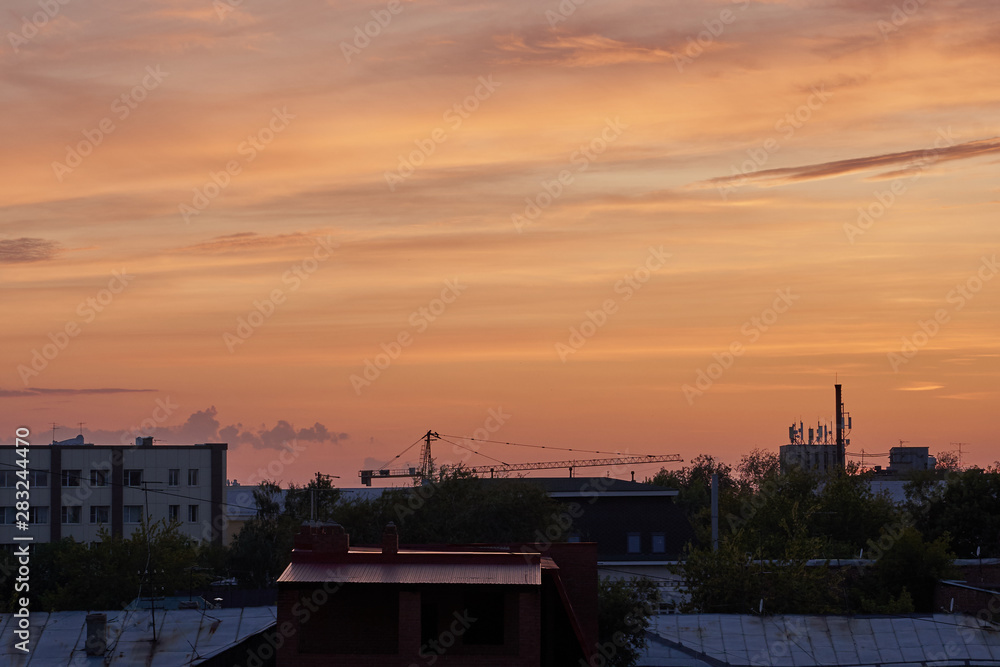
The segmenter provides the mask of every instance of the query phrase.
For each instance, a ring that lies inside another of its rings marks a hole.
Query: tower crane
[[[621,465],[666,462],[682,462],[683,458],[675,453],[668,455],[640,455],[593,459],[583,459],[514,464],[501,463],[497,465],[471,467],[470,471],[474,474],[489,472],[491,476],[496,473],[561,468],[569,468],[571,477],[573,468],[582,467],[596,467],[608,465]],[[373,479],[399,478],[404,477],[430,479],[432,472],[431,441],[442,439],[439,434],[430,430],[422,437],[423,443],[420,460],[420,467],[368,469],[358,471],[363,485],[370,487]]]

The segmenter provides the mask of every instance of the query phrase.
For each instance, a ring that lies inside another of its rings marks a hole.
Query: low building
[[[838,446],[834,444],[788,444],[780,446],[779,453],[781,470],[786,472],[789,468],[796,467],[816,472],[824,473],[838,469],[843,469],[839,463],[838,454]]]
[[[97,542],[102,528],[116,536],[127,536],[140,527],[143,517],[147,515],[153,520],[175,520],[180,522],[182,533],[197,541],[222,542],[225,525],[223,489],[226,477],[227,443],[152,446],[152,438],[138,438],[133,446],[88,444],[79,436],[70,440],[43,446],[33,445],[28,448],[25,468],[17,462],[23,458],[15,445],[0,446],[0,544],[12,549],[15,536],[32,535],[34,543],[56,541],[67,536],[79,542]],[[28,482],[29,495],[26,527],[21,527],[18,504],[24,481]]]
[[[415,664],[499,666],[574,666],[589,660],[597,640],[596,604],[597,590],[596,547],[592,544],[562,544],[544,553],[513,545],[453,545],[400,548],[395,526],[386,526],[381,547],[351,547],[348,534],[337,524],[305,525],[297,536],[290,564],[279,579],[278,630],[286,639],[278,651],[278,666],[409,666]],[[565,567],[570,576],[561,578]]]
[[[679,558],[686,544],[694,538],[693,531],[683,512],[673,501],[679,492],[662,486],[634,482],[607,477],[525,478],[524,481],[540,485],[551,498],[569,505],[572,523],[568,530],[567,542],[597,542],[599,563],[617,563],[642,562],[650,561],[673,562]]]
[[[936,465],[936,458],[929,455],[929,447],[910,447],[899,446],[890,448],[889,455],[889,472],[897,474],[903,474],[915,471],[932,470]]]

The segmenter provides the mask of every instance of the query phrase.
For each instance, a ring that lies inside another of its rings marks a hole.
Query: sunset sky
[[[27,425],[37,445],[78,433],[101,445],[148,433],[164,443],[229,441],[229,477],[247,481],[268,468],[282,483],[306,481],[316,470],[341,476],[338,486],[358,486],[357,470],[382,464],[427,432],[599,451],[715,456],[733,464],[755,446],[778,451],[792,421],[832,420],[836,377],[854,422],[849,451],[885,452],[901,440],[937,453],[966,442],[964,464],[991,464],[997,455],[1000,208],[1000,8],[994,0],[859,0],[376,2],[237,0],[8,0],[0,13],[3,140],[0,162],[0,267],[5,315],[0,334],[0,441]],[[484,445],[484,452],[508,462],[572,458],[568,452]],[[442,442],[434,452],[439,464],[460,461],[463,453]],[[659,464],[611,470],[620,477],[652,475]],[[297,449],[279,465],[281,446],[293,438]],[[414,447],[394,465],[418,460]]]

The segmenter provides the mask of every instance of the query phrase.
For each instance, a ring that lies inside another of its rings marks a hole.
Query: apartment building
[[[227,443],[152,446],[152,438],[137,438],[135,446],[85,444],[82,435],[72,439],[45,446],[31,445],[27,463],[29,487],[28,529],[19,528],[19,501],[23,502],[23,485],[18,487],[19,456],[12,445],[0,447],[0,545],[13,545],[15,535],[32,535],[35,542],[55,541],[67,536],[81,542],[97,542],[102,527],[113,535],[127,536],[141,527],[143,515],[149,515],[152,521],[163,519],[180,521],[182,533],[195,540],[221,543],[225,532],[224,495]]]

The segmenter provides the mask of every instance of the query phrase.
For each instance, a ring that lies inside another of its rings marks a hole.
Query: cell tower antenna
[[[963,442],[951,442],[950,445],[957,448],[959,458],[958,460],[959,468],[962,468],[963,451],[963,447],[968,447],[971,443]]]

